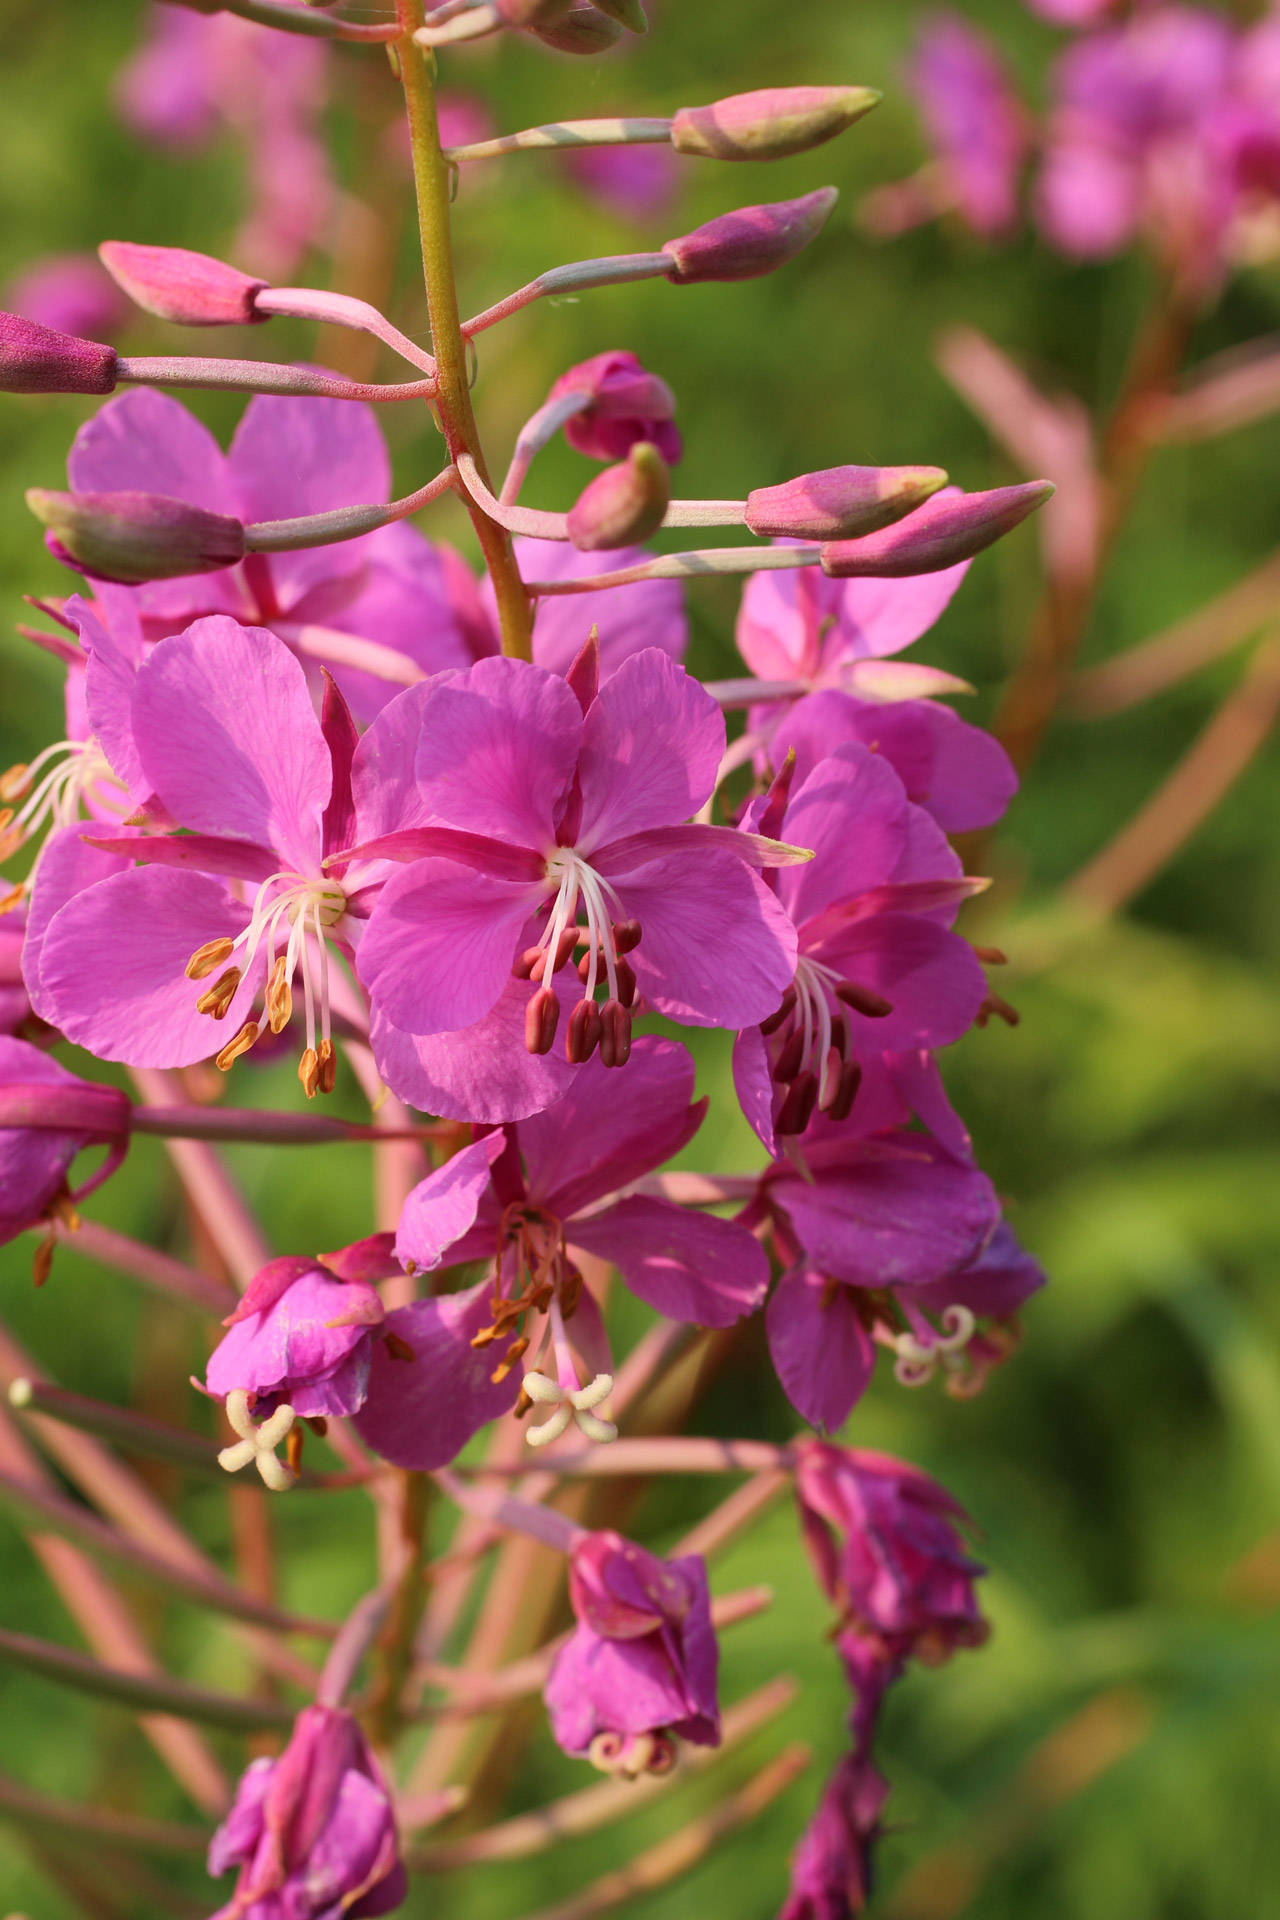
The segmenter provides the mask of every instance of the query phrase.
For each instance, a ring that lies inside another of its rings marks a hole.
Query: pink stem
[[[384,342],[411,364],[434,379],[436,369],[433,356],[406,336],[372,305],[348,295],[307,288],[264,288],[253,297],[254,312],[308,319],[370,334]]]
[[[568,1553],[577,1541],[586,1537],[586,1530],[566,1516],[551,1509],[500,1493],[493,1489],[472,1487],[447,1468],[433,1474],[434,1481],[454,1503],[468,1513],[488,1520],[505,1529],[522,1533],[558,1551]]]
[[[821,547],[813,545],[790,548],[768,547],[745,547],[697,550],[662,556],[626,568],[579,578],[542,582],[525,582],[529,595],[546,597],[593,591],[651,579],[741,575],[764,571],[808,567],[820,564]]]
[[[547,1472],[584,1477],[665,1473],[697,1473],[789,1471],[795,1467],[794,1449],[756,1441],[705,1438],[653,1437],[649,1438],[621,1438],[610,1445],[545,1456]],[[484,1461],[460,1463],[457,1471],[480,1476],[517,1474],[521,1469]]]
[[[244,530],[246,552],[254,553],[310,549],[344,542],[404,519],[453,489],[458,475],[452,464],[414,493],[386,504],[357,505],[295,519],[247,524]]]
[[[119,357],[115,367],[116,380],[125,384],[146,384],[270,394],[316,396],[380,403],[435,397],[437,386],[434,378],[391,384],[364,383],[277,363],[194,356]]]
[[[484,485],[471,455],[461,451],[457,458],[457,467],[468,493],[487,514],[510,532],[536,538],[563,542],[569,539],[567,516],[563,514],[504,504]]]
[[[188,1195],[236,1285],[242,1292],[260,1269],[271,1259],[271,1253],[260,1227],[228,1171],[211,1147],[199,1141],[167,1140],[166,1149]],[[163,1070],[141,1068],[131,1070],[131,1077],[149,1107],[178,1107],[172,1076]]]
[[[664,252],[603,257],[550,270],[470,320],[462,323],[461,332],[465,339],[489,328],[542,297],[670,275],[676,269],[673,259]]]
[[[94,1261],[127,1275],[162,1295],[179,1299],[221,1319],[235,1307],[236,1295],[222,1282],[189,1267],[169,1256],[86,1218],[75,1229],[58,1220],[31,1230],[42,1233],[51,1232],[57,1240]]]

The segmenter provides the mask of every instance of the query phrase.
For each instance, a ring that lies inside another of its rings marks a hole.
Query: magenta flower
[[[857,1662],[918,1658],[935,1665],[957,1648],[981,1646],[990,1632],[977,1604],[974,1583],[984,1570],[969,1557],[957,1524],[972,1525],[964,1510],[942,1486],[919,1469],[886,1455],[810,1441],[801,1444],[795,1486],[806,1543],[824,1593],[838,1606],[854,1638],[870,1644],[854,1651]]]
[[[493,1276],[465,1292],[418,1301],[387,1316],[391,1345],[374,1344],[369,1400],[356,1422],[368,1444],[398,1465],[430,1470],[446,1463],[482,1424],[511,1408],[520,1384],[519,1363],[531,1352],[534,1367],[548,1363],[561,1397],[583,1391],[573,1352],[593,1378],[612,1366],[600,1313],[571,1258],[572,1248],[609,1260],[633,1293],[667,1317],[722,1328],[761,1305],[768,1285],[768,1262],[758,1241],[741,1227],[641,1193],[617,1195],[665,1163],[693,1137],[705,1113],[705,1102],[693,1102],[695,1071],[691,1055],[675,1042],[645,1035],[634,1043],[624,1101],[598,1058],[579,1071],[568,1092],[548,1110],[475,1141],[416,1187],[404,1206],[395,1243],[395,1257],[411,1272],[481,1260],[496,1262]]]
[[[560,971],[581,939],[580,996],[567,1021],[566,1058],[579,1065],[600,1045],[606,1066],[626,1063],[636,991],[660,1013],[692,1025],[736,1025],[768,1016],[794,972],[794,929],[752,865],[792,856],[755,837],[686,822],[710,794],[724,748],[724,722],[712,698],[656,649],[634,655],[597,691],[598,658],[586,648],[572,684],[537,667],[503,657],[435,682],[422,701],[416,760],[419,795],[430,825],[365,843],[363,853],[410,862],[385,887],[362,944],[359,973],[385,1021],[404,1035],[461,1034],[494,1011],[514,972],[541,984],[527,1008],[526,1047],[543,1055],[554,1045],[561,1001],[545,975]]]
[[[213,1920],[369,1920],[398,1908],[408,1893],[389,1790],[373,1753],[352,1714],[338,1708],[312,1704],[300,1711],[288,1744],[278,1759],[256,1758],[241,1778],[230,1814],[216,1832],[209,1847],[208,1872],[216,1879],[233,1866],[240,1868],[234,1894]]]
[[[766,1021],[739,1034],[734,1056],[735,1081],[746,1118],[772,1153],[779,1135],[803,1134],[815,1111],[866,1129],[879,1125],[879,1081],[870,1079],[861,1113],[858,1109],[863,1078],[885,1055],[933,1050],[957,1040],[976,1018],[986,996],[985,975],[969,943],[949,930],[959,906],[973,888],[935,821],[908,801],[900,780],[885,756],[851,743],[815,764],[774,827],[782,796],[751,804],[748,823],[814,850],[812,863],[769,875],[797,930],[798,954],[794,978]]]
[[[229,1329],[206,1363],[206,1390],[221,1399],[238,1390],[256,1397],[255,1416],[271,1413],[277,1405],[289,1404],[299,1417],[345,1416],[357,1411],[366,1398],[373,1332],[384,1319],[383,1303],[375,1288],[366,1282],[343,1282],[305,1258],[286,1257],[269,1262],[257,1275],[224,1325]]]
[[[371,718],[394,691],[388,682],[351,664],[341,636],[358,636],[406,655],[426,672],[465,666],[492,647],[470,571],[451,549],[434,546],[404,522],[397,522],[361,537],[322,548],[250,556],[237,567],[128,589],[148,642],[176,633],[204,615],[227,614],[243,624],[270,628],[308,659],[326,659],[360,717]],[[208,430],[174,399],[148,388],[114,397],[77,433],[67,465],[70,488],[79,493],[139,490],[180,500],[243,522],[296,518],[354,504],[383,503],[391,498],[391,471],[385,443],[371,408],[320,398],[255,396],[248,405],[225,456]]]
[[[578,188],[613,217],[640,224],[667,212],[678,196],[680,185],[680,164],[670,147],[662,144],[575,149],[564,154],[566,169]]]
[[[0,1100],[22,1095],[46,1122],[61,1120],[64,1126],[0,1123],[0,1244],[4,1243],[63,1203],[66,1209],[98,1188],[120,1164],[127,1144],[128,1101],[114,1088],[89,1085],[38,1048],[11,1036],[0,1036]],[[106,1143],[110,1149],[102,1165],[71,1195],[66,1178],[73,1162],[83,1150],[94,1143]]]
[[[825,1786],[818,1809],[793,1852],[789,1890],[778,1920],[847,1920],[865,1910],[873,1888],[873,1855],[882,1830],[881,1818],[890,1788],[868,1755],[854,1750],[839,1762]]]
[[[32,262],[9,282],[0,301],[6,310],[65,334],[100,340],[114,334],[130,312],[129,304],[95,255],[87,253],[48,254]]]
[[[989,38],[956,13],[940,12],[926,20],[908,75],[944,177],[944,192],[973,230],[990,238],[1007,232],[1017,221],[1019,175],[1028,147],[1028,123],[998,49]]]
[[[556,1658],[543,1692],[555,1740],[567,1753],[587,1755],[600,1770],[636,1777],[646,1772],[667,1772],[674,1763],[676,1737],[704,1747],[719,1745],[720,1729],[716,1682],[719,1650],[711,1620],[705,1563],[697,1554],[665,1562],[610,1530],[583,1535],[570,1552],[569,1594],[578,1625]]]
[[[533,638],[534,663],[560,674],[567,673],[593,626],[599,630],[601,680],[606,682],[627,658],[649,647],[659,650],[679,664],[687,647],[688,625],[681,582],[670,580],[649,580],[618,588],[541,598],[536,604]],[[589,577],[603,571],[600,555],[578,551],[571,543],[519,538],[513,543],[524,579],[546,581]],[[476,652],[499,652],[496,606],[487,576],[480,584],[481,599],[490,624],[491,642]],[[607,570],[627,568],[651,557],[643,548],[623,548],[607,555]]]
[[[622,461],[638,441],[653,443],[669,466],[681,459],[682,441],[674,422],[675,400],[667,383],[646,371],[633,353],[617,350],[599,354],[571,369],[554,383],[547,398],[549,404],[580,394],[587,404],[565,422],[565,438],[577,451],[600,461]]]
[[[790,1160],[777,1160],[763,1175],[742,1223],[771,1221],[776,1249],[786,1268],[766,1308],[766,1331],[779,1380],[798,1411],[815,1426],[835,1431],[871,1381],[877,1340],[919,1364],[920,1350],[949,1341],[956,1352],[974,1335],[976,1316],[956,1298],[950,1283],[973,1263],[996,1229],[1000,1209],[989,1180],[968,1161],[948,1152],[929,1134],[903,1130],[885,1131],[862,1138],[819,1115],[802,1145],[808,1179]],[[933,1289],[924,1297],[931,1308],[944,1292],[949,1300],[938,1332],[916,1299],[916,1289]]]
[[[1031,11],[1054,24],[1072,27],[1083,27],[1096,24],[1116,8],[1116,0],[1025,0]]]
[[[26,932],[26,909],[20,905],[11,908],[0,920],[0,1035],[11,1036],[29,1019],[31,1010],[22,970],[22,950]]]

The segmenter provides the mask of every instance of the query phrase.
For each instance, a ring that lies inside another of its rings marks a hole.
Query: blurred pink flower
[[[14,276],[0,298],[0,303],[7,311],[63,333],[100,340],[115,331],[130,312],[130,303],[92,253],[67,253],[42,256]]]
[[[1028,146],[1028,124],[997,46],[959,15],[943,12],[928,18],[907,75],[944,176],[943,193],[976,232],[991,237],[1007,232],[1016,223],[1018,179]]]
[[[647,145],[583,148],[565,156],[567,172],[580,190],[606,211],[629,222],[642,223],[669,209],[679,192],[680,161],[667,145]]]

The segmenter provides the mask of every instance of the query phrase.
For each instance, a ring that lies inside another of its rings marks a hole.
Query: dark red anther
[[[805,1131],[813,1115],[818,1095],[817,1077],[810,1071],[799,1075],[789,1088],[774,1126],[776,1135],[799,1135]]]
[[[855,982],[845,980],[838,983],[835,989],[837,997],[856,1012],[868,1018],[883,1018],[894,1012],[893,1003],[878,993]]]
[[[601,1063],[607,1068],[626,1066],[631,1050],[631,1017],[629,1011],[616,1000],[608,1000],[601,1010],[602,1031],[600,1043]]]
[[[591,1056],[600,1042],[602,1033],[601,1013],[594,1000],[583,999],[574,1006],[569,1018],[566,1040],[566,1057],[571,1065],[583,1065]]]
[[[857,1096],[862,1078],[862,1068],[855,1059],[845,1065],[841,1071],[835,1097],[829,1109],[829,1116],[833,1121],[842,1122],[848,1119]]]
[[[559,1013],[559,999],[551,988],[540,987],[527,1004],[525,1020],[525,1041],[527,1050],[531,1053],[541,1055],[549,1053],[554,1043]]]
[[[777,1011],[760,1025],[760,1032],[767,1037],[778,1030],[795,1009],[797,998],[796,988],[792,985],[787,988]]]
[[[802,1027],[797,1026],[784,1042],[773,1069],[774,1079],[784,1082],[793,1082],[803,1066],[805,1051],[805,1035]]]
[[[613,923],[612,930],[616,954],[622,956],[635,949],[641,943],[642,931],[640,922],[635,917]]]
[[[577,964],[577,972],[579,980],[585,985],[589,977],[592,958],[592,952],[591,947],[581,956]],[[597,945],[594,950],[595,954],[598,981],[604,976],[605,968],[603,950]]]
[[[831,1045],[839,1054],[841,1061],[847,1061],[850,1054],[850,1038],[847,1024],[842,1016],[837,1015],[831,1021]]]
[[[526,949],[517,957],[512,966],[512,976],[524,980],[532,979],[535,966],[540,966],[542,959],[542,950],[535,946]]]
[[[985,965],[993,965],[1002,966],[1008,964],[1008,956],[999,948],[974,945],[975,956]]]
[[[993,1015],[998,1017],[1011,1027],[1016,1027],[1020,1024],[1021,1014],[1012,1006],[995,993],[988,993],[975,1019],[975,1024],[982,1029],[986,1026]]]
[[[843,1064],[840,1054],[834,1046],[828,1049],[821,1071],[818,1104],[819,1110],[826,1112],[830,1110],[837,1096]]]
[[[637,987],[636,977],[630,964],[623,958],[619,957],[616,963],[615,971],[618,989],[618,998],[624,1008],[630,1009],[633,1005],[636,997]]]

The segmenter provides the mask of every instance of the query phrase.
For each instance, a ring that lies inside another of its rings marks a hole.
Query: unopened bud
[[[186,249],[107,241],[98,246],[99,257],[114,280],[136,305],[163,319],[190,326],[235,325],[266,321],[269,316],[254,311],[254,296],[268,285],[210,256]]]
[[[748,497],[745,521],[752,532],[764,537],[791,537],[814,540],[834,540],[872,533],[909,515],[947,483],[946,471],[932,467],[885,468],[846,466],[804,475],[778,486],[754,490]]]
[[[239,521],[170,497],[134,491],[71,494],[35,488],[25,494],[29,508],[48,530],[46,544],[55,556],[89,577],[130,585],[221,570],[239,561],[244,555],[244,529]]]
[[[765,275],[784,265],[812,241],[824,225],[839,195],[835,187],[826,187],[795,200],[751,206],[720,216],[688,235],[666,242],[661,250],[673,260],[676,271],[669,277],[681,285],[707,281],[735,281]]]
[[[104,394],[112,392],[116,383],[117,357],[114,348],[67,334],[7,312],[0,312],[0,391],[19,393],[67,393]]]
[[[822,570],[832,578],[865,577],[899,578],[940,571],[975,556],[1018,525],[1051,497],[1055,490],[1049,481],[1035,481],[969,495],[948,487],[897,524],[865,538],[828,544],[821,551]]]
[[[593,0],[597,10],[606,14],[634,34],[645,34],[648,30],[648,22],[640,0]]]
[[[670,142],[680,153],[726,160],[773,160],[813,148],[838,135],[873,108],[883,98],[879,90],[863,87],[824,86],[765,89],[732,96],[704,107],[682,108],[673,117]]]
[[[562,13],[557,14],[550,23],[535,26],[531,29],[540,40],[557,50],[576,55],[588,56],[607,51],[623,37],[624,30],[621,24],[584,0],[572,0],[571,5]]]
[[[669,473],[660,453],[651,442],[641,441],[632,447],[626,460],[604,470],[590,482],[566,517],[570,539],[579,550],[594,551],[616,549],[641,543],[660,527],[670,499]]]

